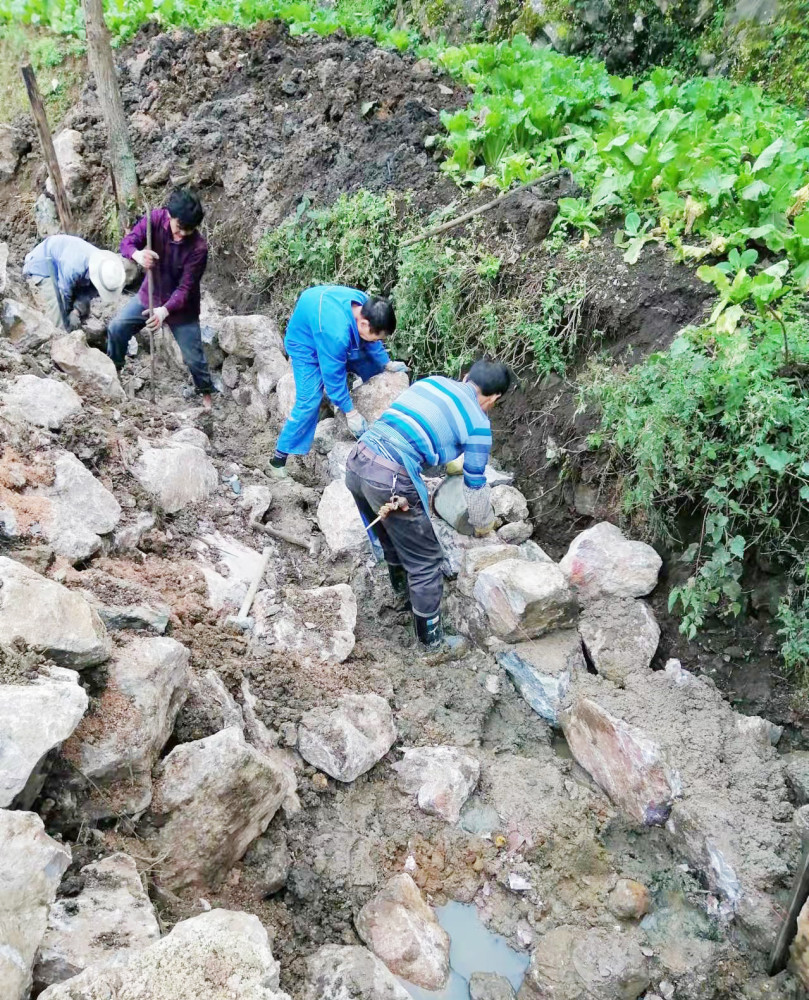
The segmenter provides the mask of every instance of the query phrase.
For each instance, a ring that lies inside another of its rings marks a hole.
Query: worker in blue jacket
[[[405,371],[404,362],[392,361],[382,343],[385,337],[395,331],[396,321],[393,307],[386,299],[375,297],[353,288],[334,285],[322,285],[307,289],[300,296],[288,324],[284,343],[292,365],[296,394],[294,407],[280,434],[274,454],[269,463],[268,474],[275,479],[287,478],[286,461],[290,454],[303,455],[308,453],[312,444],[324,391],[335,406],[345,413],[349,429],[358,439],[367,428],[366,421],[354,407],[347,387],[347,375],[350,371],[365,380],[383,371]]]

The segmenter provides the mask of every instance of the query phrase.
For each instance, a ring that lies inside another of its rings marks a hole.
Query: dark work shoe
[[[413,614],[416,636],[423,649],[425,661],[431,664],[436,664],[449,660],[461,658],[469,652],[471,646],[468,640],[461,636],[452,635],[448,636],[444,633],[440,612],[429,618]]]
[[[390,581],[394,596],[391,606],[394,610],[404,610],[410,608],[410,601],[407,574],[405,570],[402,566],[398,565],[387,564]]]

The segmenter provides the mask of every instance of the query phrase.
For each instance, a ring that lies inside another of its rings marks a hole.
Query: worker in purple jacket
[[[214,388],[202,345],[200,322],[200,283],[207,264],[207,243],[197,229],[205,215],[199,198],[190,191],[178,188],[170,195],[165,208],[151,210],[152,250],[146,249],[147,233],[146,217],[141,218],[123,240],[120,247],[121,256],[131,259],[153,275],[154,314],[148,321],[148,277],[144,281],[137,296],[121,310],[108,326],[107,353],[119,370],[123,367],[129,339],[143,327],[156,332],[165,322],[169,325],[205,407],[210,409]]]

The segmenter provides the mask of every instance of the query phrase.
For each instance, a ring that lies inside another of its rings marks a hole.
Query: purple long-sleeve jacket
[[[165,209],[155,209],[151,211],[152,233],[152,250],[160,256],[153,270],[153,287],[154,307],[165,306],[169,312],[168,321],[178,324],[198,321],[200,312],[200,283],[207,264],[208,247],[205,240],[198,231],[176,243],[172,237],[169,212]],[[120,253],[131,260],[133,252],[146,248],[146,218],[144,215],[124,238],[120,246]],[[148,284],[145,276],[139,292],[139,298],[144,307],[148,307]]]

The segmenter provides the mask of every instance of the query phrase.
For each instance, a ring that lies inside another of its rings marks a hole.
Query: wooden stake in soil
[[[476,216],[487,212],[496,207],[509,198],[517,194],[528,190],[557,176],[561,176],[564,172],[560,170],[550,172],[540,177],[521,185],[474,209],[452,220],[448,221],[430,229],[419,235],[403,241],[400,245],[404,247],[410,246],[447,231]]]
[[[150,362],[151,370],[150,398],[153,404],[156,400],[156,361],[154,335],[154,330],[150,325],[149,330]],[[148,319],[151,320],[154,314],[153,297],[153,276],[151,265],[147,270],[148,308]],[[147,232],[146,247],[148,251],[152,251],[151,226],[151,207],[146,203],[146,228]]]
[[[115,193],[119,211],[119,223],[122,233],[126,231],[137,203],[138,184],[135,160],[129,138],[120,90],[114,64],[109,32],[104,19],[102,0],[83,0],[89,61],[96,83],[97,94],[109,135],[109,146]]]
[[[21,72],[31,106],[34,121],[50,178],[54,188],[57,211],[62,229],[66,233],[71,233],[73,225],[71,212],[43,103],[32,66],[28,64],[21,67]]]

